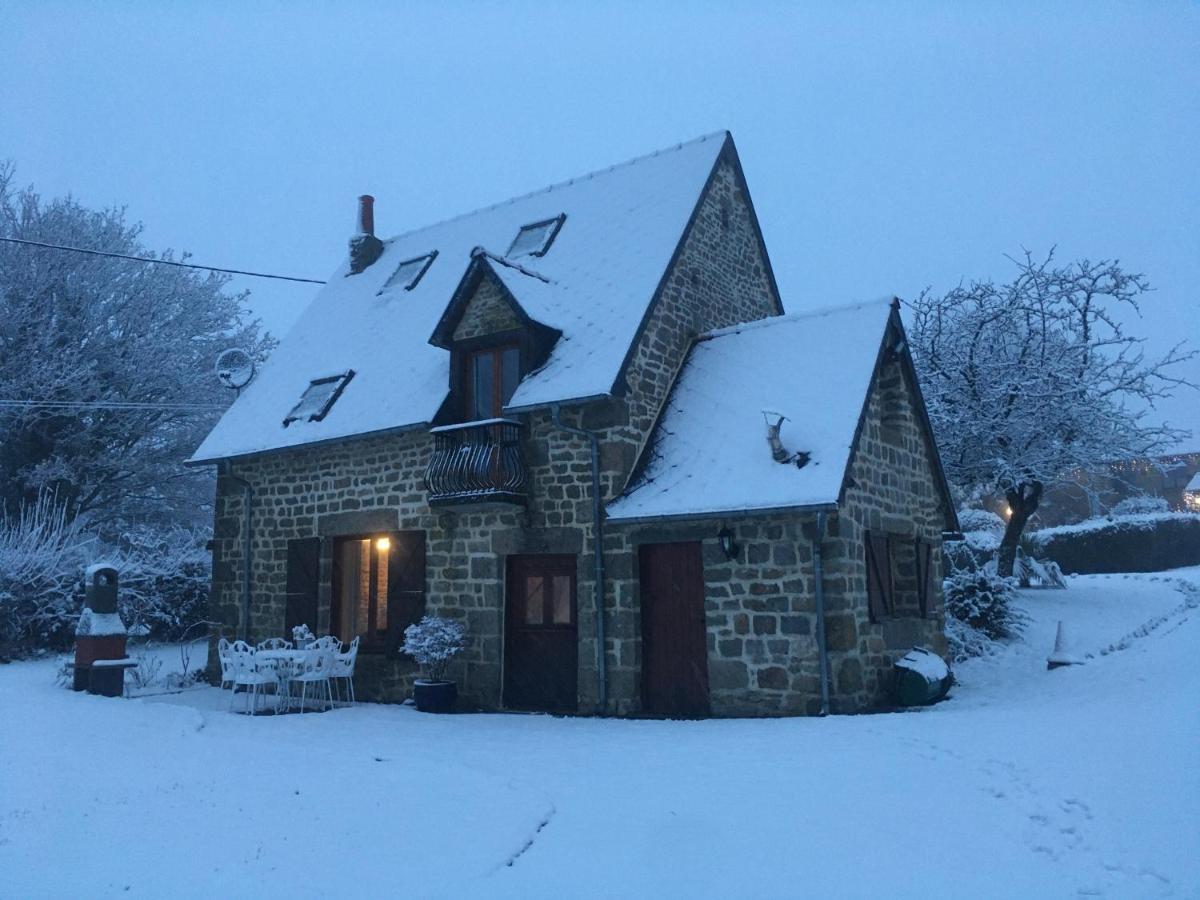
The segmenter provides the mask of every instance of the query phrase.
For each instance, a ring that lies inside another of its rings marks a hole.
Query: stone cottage
[[[465,702],[483,708],[661,716],[768,715],[865,710],[886,702],[894,659],[916,644],[944,650],[940,535],[956,525],[897,308],[885,301],[786,317],[732,137],[718,133],[384,241],[375,236],[373,200],[363,196],[349,256],[189,461],[218,467],[211,610],[229,632],[257,640],[299,624],[362,642],[356,685],[359,698],[400,702],[408,696],[417,670],[397,649],[406,626],[428,613],[465,620],[471,641],[452,671]]]

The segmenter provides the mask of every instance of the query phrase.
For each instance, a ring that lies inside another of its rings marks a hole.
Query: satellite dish
[[[243,350],[236,348],[224,350],[218,357],[215,366],[215,370],[218,380],[227,388],[238,390],[247,385],[255,374],[253,359]]]

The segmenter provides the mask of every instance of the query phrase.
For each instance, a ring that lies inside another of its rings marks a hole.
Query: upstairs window
[[[473,351],[464,355],[465,370],[463,381],[466,397],[466,416],[468,421],[479,421],[501,417],[503,408],[511,399],[520,381],[520,351],[516,344]]]
[[[380,294],[396,288],[401,288],[407,291],[414,289],[437,256],[437,250],[430,253],[401,262],[394,273],[390,277],[379,292]]]
[[[509,259],[527,255],[534,256],[543,256],[548,250],[560,230],[565,219],[565,213],[553,218],[523,226],[518,233],[506,255]]]
[[[335,376],[313,380],[303,394],[300,400],[283,421],[284,428],[296,421],[319,421],[324,418],[347,384],[354,374],[351,369],[346,372]]]

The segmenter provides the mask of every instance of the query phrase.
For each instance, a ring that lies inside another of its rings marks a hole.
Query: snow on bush
[[[400,652],[410,655],[419,663],[428,681],[435,682],[444,681],[445,670],[450,660],[465,648],[466,630],[464,624],[456,620],[425,615],[419,623],[408,626],[405,630],[405,640]]]
[[[82,534],[76,523],[68,520],[65,507],[57,503],[52,494],[42,494],[34,504],[23,506],[15,517],[0,516],[0,642],[26,646],[63,646],[72,639],[79,608],[77,590],[81,570],[93,540]]]
[[[1117,517],[1150,513],[1165,513],[1169,511],[1169,504],[1165,498],[1142,495],[1125,498],[1112,507],[1110,514]]]
[[[186,630],[204,617],[211,573],[204,532],[177,527],[159,528],[141,526],[126,530],[108,547],[82,527],[80,519],[69,520],[65,507],[47,492],[13,517],[0,517],[0,642],[26,651],[47,648],[61,649],[71,645],[83,606],[85,569],[95,560],[103,558],[119,571],[118,611],[129,631],[178,641]]]
[[[965,541],[946,544],[944,549],[948,574],[943,582],[944,600],[947,614],[945,630],[953,663],[960,663],[972,657],[988,655],[994,651],[999,641],[1018,636],[1026,623],[1026,616],[1014,606],[1018,584],[1017,579],[997,576],[995,561],[985,559]]]
[[[1005,528],[1005,522],[999,515],[986,509],[972,508],[962,508],[957,513],[961,531],[965,533],[974,532],[1003,532]]]

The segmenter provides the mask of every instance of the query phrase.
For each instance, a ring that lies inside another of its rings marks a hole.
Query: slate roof
[[[429,424],[446,398],[449,385],[449,353],[428,343],[477,247],[496,255],[505,253],[522,226],[565,213],[565,222],[546,254],[513,260],[546,281],[493,261],[492,267],[531,318],[563,333],[545,365],[522,381],[508,408],[513,411],[610,395],[646,312],[668,268],[721,151],[731,139],[727,132],[717,132],[665,150],[387,240],[381,257],[362,273],[348,277],[348,259],[333,273],[254,379],[213,429],[188,462],[205,462]],[[349,371],[356,375],[322,421],[281,423],[312,380]],[[401,262],[437,250],[438,256],[413,290],[380,290]]]
[[[676,382],[653,439],[642,474],[625,494],[607,505],[610,520],[698,517],[728,513],[836,505],[892,309],[889,299],[765,319],[714,332],[695,344]],[[786,415],[780,434],[785,449],[810,453],[810,461],[802,468],[773,461],[768,444],[764,410]]]

